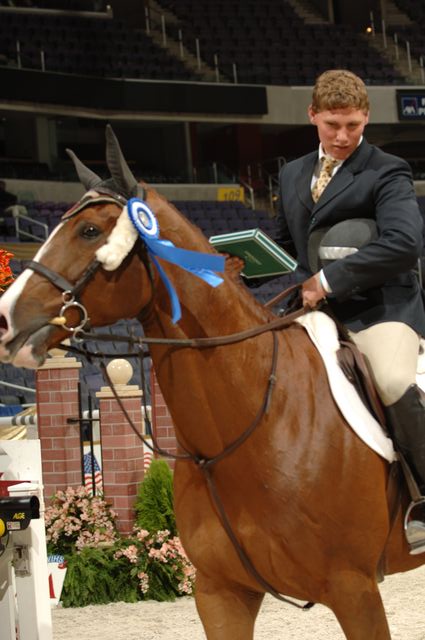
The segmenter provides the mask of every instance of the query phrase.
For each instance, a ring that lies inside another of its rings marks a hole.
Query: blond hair
[[[347,70],[337,69],[325,71],[317,79],[313,90],[312,99],[312,110],[317,113],[321,111],[338,109],[350,107],[356,109],[361,110],[366,114],[369,110],[369,100],[365,84],[358,76]]]

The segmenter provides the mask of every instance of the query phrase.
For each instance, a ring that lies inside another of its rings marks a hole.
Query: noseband
[[[55,286],[62,291],[62,296],[63,304],[61,308],[59,317],[52,320],[50,324],[56,324],[60,325],[65,329],[74,334],[83,329],[87,324],[89,319],[87,311],[83,305],[75,299],[95,274],[101,263],[95,258],[88,266],[78,281],[74,284],[72,284],[62,276],[44,265],[34,261],[30,261],[26,267],[43,276]],[[70,326],[66,324],[65,312],[71,308],[76,309],[80,315],[80,320],[78,324],[74,326]],[[59,320],[65,319],[65,322]]]

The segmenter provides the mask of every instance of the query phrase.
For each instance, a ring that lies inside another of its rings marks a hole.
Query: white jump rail
[[[36,495],[40,503],[40,518],[31,520],[27,529],[11,530],[1,540],[7,540],[6,548],[0,558],[0,640],[52,640],[52,624],[44,518],[44,509],[40,444],[39,440],[0,440],[0,481],[3,487],[10,481],[17,483],[8,487],[9,496],[16,497]]]

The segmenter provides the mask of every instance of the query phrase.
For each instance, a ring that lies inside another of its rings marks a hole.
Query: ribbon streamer
[[[163,259],[182,268],[203,280],[213,287],[220,285],[224,280],[214,272],[224,272],[225,266],[225,258],[219,255],[209,254],[178,248],[170,240],[159,239],[159,227],[156,217],[145,202],[135,197],[127,201],[127,209],[130,219],[145,243],[151,258],[158,270],[170,297],[172,312],[172,320],[175,325],[181,318],[181,308],[177,293],[164,270],[158,262],[157,258]]]

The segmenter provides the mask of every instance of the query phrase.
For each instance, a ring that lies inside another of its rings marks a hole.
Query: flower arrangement
[[[55,495],[50,506],[46,509],[45,516],[46,537],[48,545],[48,553],[66,555],[75,551],[79,551],[85,547],[111,546],[117,539],[118,535],[115,523],[115,514],[101,496],[92,496],[90,491],[82,486],[76,489],[69,487],[64,491],[60,490]]]
[[[148,599],[161,601],[172,600],[179,596],[193,594],[195,570],[186,555],[179,538],[168,530],[151,531],[136,525],[130,536],[120,536],[115,524],[116,516],[102,497],[93,495],[83,487],[75,489],[70,487],[63,491],[57,491],[45,513],[46,536],[48,545],[48,553],[65,556],[67,571],[61,598],[63,606],[73,607],[120,601],[131,602]]]
[[[13,256],[13,254],[3,249],[0,249],[0,292],[3,292],[8,285],[12,283],[14,278],[9,264],[10,260]]]
[[[130,577],[139,581],[139,588],[143,596],[150,597],[155,594],[157,599],[169,599],[169,594],[182,595],[191,595],[193,591],[195,575],[195,569],[188,559],[178,536],[172,536],[168,530],[158,531],[150,534],[147,530],[135,527],[133,536],[125,541],[114,554],[114,559],[125,559],[128,564]]]

